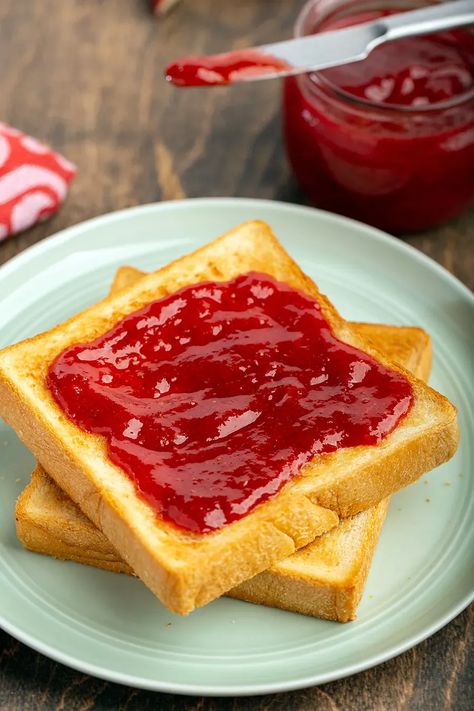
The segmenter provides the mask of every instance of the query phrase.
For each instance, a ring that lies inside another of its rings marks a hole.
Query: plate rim
[[[124,673],[115,672],[78,660],[67,653],[59,652],[53,647],[8,624],[0,613],[0,628],[22,643],[53,660],[75,670],[103,680],[145,690],[187,696],[229,697],[256,696],[294,691],[312,687],[349,677],[379,665],[402,654],[436,633],[456,617],[474,601],[474,592],[466,596],[444,616],[423,631],[392,648],[385,654],[377,654],[358,664],[348,665],[341,670],[336,670],[331,673],[310,675],[293,682],[277,682],[247,685],[203,686],[182,683],[157,681]]]
[[[156,210],[178,210],[196,205],[210,206],[241,205],[273,207],[283,211],[307,214],[318,214],[321,219],[337,224],[346,225],[361,232],[375,241],[389,244],[395,250],[409,255],[427,267],[432,269],[458,289],[474,304],[474,293],[464,283],[435,260],[400,238],[354,219],[309,206],[268,199],[237,197],[196,197],[179,200],[170,200],[159,202],[152,202],[124,208],[99,215],[66,227],[48,236],[29,246],[0,265],[0,278],[20,264],[33,256],[49,249],[53,243],[55,245],[75,238],[75,232],[115,220],[120,220],[123,216],[149,212]]]
[[[15,638],[57,662],[64,664],[78,671],[109,681],[147,690],[185,695],[226,696],[248,696],[297,690],[347,677],[373,667],[399,655],[431,636],[451,621],[474,600],[474,590],[462,598],[443,615],[420,631],[408,637],[402,642],[388,647],[385,652],[374,654],[369,658],[326,673],[316,673],[292,681],[268,682],[245,685],[201,685],[161,681],[115,671],[80,660],[14,625],[0,611],[0,628]],[[0,286],[3,278],[43,252],[54,250],[57,245],[80,238],[92,228],[150,212],[173,210],[181,211],[196,207],[225,209],[226,206],[258,209],[263,207],[296,214],[317,215],[319,219],[361,233],[365,237],[382,243],[422,264],[456,289],[474,308],[474,295],[468,287],[441,265],[411,245],[378,229],[348,218],[313,208],[279,201],[251,198],[207,197],[203,198],[189,198],[177,201],[154,202],[122,209],[94,217],[65,228],[32,245],[10,259],[0,267]]]

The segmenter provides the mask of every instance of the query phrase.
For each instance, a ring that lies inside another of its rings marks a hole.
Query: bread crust
[[[444,398],[422,384],[403,369],[392,364],[343,319],[281,247],[268,226],[258,222],[244,224],[197,251],[140,280],[137,284],[97,304],[48,332],[0,352],[0,412],[49,473],[111,541],[125,561],[170,609],[183,615],[283,559],[335,525],[339,514],[348,516],[369,507],[449,458],[456,450],[458,435],[455,408]],[[82,432],[59,409],[43,381],[49,364],[67,345],[91,339],[111,328],[119,319],[152,301],[183,286],[205,280],[227,280],[249,270],[263,271],[316,298],[339,339],[361,348],[396,370],[401,370],[411,382],[415,396],[414,407],[396,430],[377,446],[352,448],[321,457],[308,465],[271,500],[260,505],[246,517],[213,534],[202,536],[190,535],[160,521],[151,507],[137,496],[128,477],[108,459],[103,438]]]
[[[376,506],[353,517],[343,520],[335,530],[325,534],[304,549],[298,551],[286,561],[280,562],[251,579],[244,582],[226,594],[231,597],[250,602],[300,613],[310,616],[341,622],[347,622],[356,618],[356,611],[362,595],[370,566],[388,509],[390,499],[385,499]],[[348,555],[343,571],[340,576],[334,575],[325,576],[322,572],[316,572],[326,548],[347,544],[338,539],[351,538],[350,544],[355,548],[352,555]],[[308,560],[304,559],[299,567],[296,563],[298,556],[308,550]],[[318,560],[311,562],[312,555]]]
[[[16,530],[18,538],[27,549],[63,560],[70,560],[115,572],[122,572],[133,576],[133,571],[119,556],[102,532],[97,529],[72,501],[46,474],[39,464],[32,473],[32,479],[19,496],[15,511]]]
[[[375,507],[354,517],[341,521],[338,527],[318,538],[303,549],[229,591],[225,595],[241,600],[344,623],[354,619],[388,507],[388,499]],[[113,572],[134,575],[133,570],[123,561],[103,534],[75,507],[75,514],[67,510],[62,500],[65,496],[39,465],[34,470],[31,481],[19,497],[16,509],[16,525],[18,538],[27,549],[63,560],[68,560]]]

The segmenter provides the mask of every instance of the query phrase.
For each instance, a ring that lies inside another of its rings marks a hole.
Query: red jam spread
[[[263,274],[250,273],[225,283],[203,283],[187,287],[124,318],[110,331],[89,343],[72,346],[60,354],[48,371],[47,382],[53,396],[69,418],[86,431],[103,435],[107,440],[109,458],[135,482],[137,490],[164,520],[190,532],[209,533],[243,517],[258,505],[271,497],[314,456],[357,445],[374,445],[394,429],[412,405],[412,386],[402,375],[383,366],[368,355],[336,339],[315,300]]]
[[[387,105],[400,105],[414,107],[431,105],[451,99],[474,87],[474,37],[467,43],[462,41],[467,32],[457,31],[397,40],[375,48],[364,61],[325,70],[322,74],[336,86],[357,98]],[[370,22],[382,17],[392,15],[394,11],[385,11],[361,13],[349,18],[321,25],[318,31],[335,30],[365,22]]]
[[[261,76],[286,69],[288,65],[278,58],[254,49],[239,50],[212,56],[190,56],[181,58],[167,67],[165,74],[167,81],[181,87],[188,87],[222,85],[248,78]]]
[[[354,217],[396,233],[424,229],[450,219],[474,199],[474,36],[468,29],[397,40],[375,48],[366,60],[326,70],[317,74],[286,79],[284,102],[285,135],[288,155],[296,176],[313,203],[327,209]],[[389,9],[356,14],[341,20],[329,18],[315,28],[305,27],[306,34],[339,28],[370,21],[395,12]]]

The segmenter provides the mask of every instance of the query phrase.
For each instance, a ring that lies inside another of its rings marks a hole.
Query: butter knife
[[[212,86],[245,81],[251,81],[281,77],[320,70],[365,59],[374,48],[384,43],[402,38],[447,30],[474,23],[474,0],[455,0],[429,6],[425,8],[381,17],[377,20],[346,28],[316,34],[286,41],[221,54],[184,57],[167,66],[166,79],[177,86]]]

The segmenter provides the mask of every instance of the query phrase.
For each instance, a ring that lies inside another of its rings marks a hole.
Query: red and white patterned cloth
[[[0,240],[28,228],[56,212],[66,196],[69,185],[77,171],[76,166],[57,153],[35,139],[5,124],[0,123]]]

